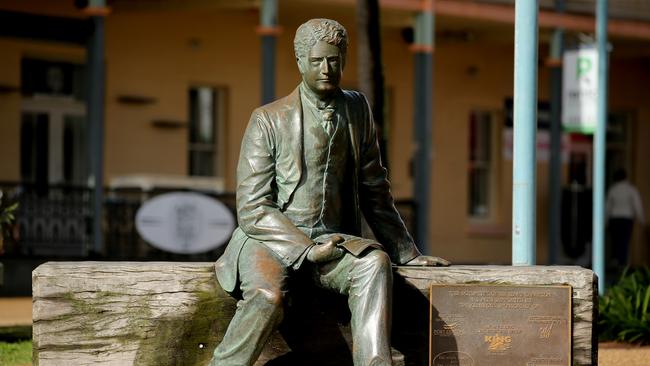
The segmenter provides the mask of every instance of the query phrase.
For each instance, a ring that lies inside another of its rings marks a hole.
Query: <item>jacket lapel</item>
[[[342,102],[344,106],[344,110],[342,113],[345,117],[349,133],[351,150],[353,155],[355,166],[356,167],[355,171],[357,171],[359,167],[359,157],[360,153],[359,144],[357,123],[354,118],[351,114],[352,112],[349,105],[349,98],[345,91],[343,91],[342,96]]]
[[[289,136],[292,156],[293,156],[296,168],[292,170],[296,186],[300,179],[303,153],[303,128],[302,105],[300,95],[299,86],[290,95],[288,100],[289,108],[289,114],[287,119],[289,122]]]
[[[354,111],[350,107],[350,103],[352,99],[347,92],[343,91],[342,96],[344,108],[343,114],[346,120],[346,124],[348,129],[350,142],[350,151],[354,159],[353,163],[352,182],[352,201],[351,206],[353,209],[351,213],[353,222],[351,226],[355,235],[361,235],[361,221],[359,209],[359,202],[358,198],[359,188],[360,156],[360,146],[358,125],[359,121],[357,120],[359,116],[353,115]]]
[[[276,163],[276,176],[278,180],[278,200],[279,206],[283,209],[290,200],[301,178],[302,171],[303,141],[302,110],[299,88],[298,86],[286,99],[286,103],[283,108],[285,113],[279,115],[280,121],[276,121],[282,126],[282,135],[279,141],[282,146],[278,146],[279,152]]]

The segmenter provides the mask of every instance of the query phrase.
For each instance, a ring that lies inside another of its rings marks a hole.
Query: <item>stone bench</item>
[[[33,344],[35,365],[205,365],[222,337],[235,310],[236,300],[220,288],[214,276],[212,263],[149,262],[47,262],[33,271]],[[396,267],[392,341],[398,358],[402,358],[405,365],[428,365],[429,304],[428,297],[430,284],[464,284],[468,283],[546,285],[568,284],[572,286],[572,349],[573,365],[595,365],[597,361],[597,335],[594,331],[597,310],[596,279],[592,271],[576,267],[544,266],[522,267],[500,266],[454,266],[447,268],[426,268]],[[346,319],[344,299],[316,294],[312,296],[302,296],[294,301],[280,330],[274,334],[256,365],[350,365],[350,334]]]

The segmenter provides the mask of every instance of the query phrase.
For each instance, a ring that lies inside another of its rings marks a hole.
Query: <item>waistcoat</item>
[[[346,190],[350,187],[347,180],[351,180],[348,168],[350,164],[348,130],[344,120],[339,113],[335,113],[334,121],[336,125],[333,133],[330,137],[325,130],[321,117],[320,111],[307,102],[303,100],[303,157],[302,162],[303,174],[290,202],[285,208],[285,215],[301,230],[312,239],[324,234],[341,232],[344,202]]]

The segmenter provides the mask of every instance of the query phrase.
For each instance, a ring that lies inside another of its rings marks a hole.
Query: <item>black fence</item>
[[[16,221],[10,231],[12,236],[5,240],[4,257],[87,259],[118,260],[159,260],[212,261],[219,257],[224,250],[223,246],[206,253],[187,255],[165,252],[150,245],[143,240],[136,230],[136,214],[143,203],[148,199],[173,190],[154,190],[146,192],[134,189],[106,190],[104,197],[104,207],[102,223],[104,230],[104,250],[100,253],[93,252],[93,201],[93,188],[50,185],[46,187],[12,183],[0,183],[0,188],[3,192],[3,202],[18,202],[19,206],[16,215]],[[409,200],[400,200],[395,203],[410,230],[414,234],[415,212],[415,204]],[[200,192],[221,202],[234,213],[235,207],[235,195]]]
[[[221,255],[226,246],[220,247],[209,252],[189,255],[171,253],[155,248],[144,241],[136,230],[136,214],[143,203],[148,199],[172,191],[159,189],[146,192],[138,190],[123,190],[107,191],[104,202],[104,233],[105,257],[109,259],[124,260],[131,260],[135,259],[148,260],[213,261]],[[198,192],[213,198],[224,204],[235,216],[235,197],[234,193],[218,194],[203,192]],[[174,188],[174,192],[183,191]]]
[[[3,192],[5,206],[9,203],[18,202],[19,206],[15,213],[16,221],[10,230],[10,237],[4,240],[4,257],[30,257],[80,259],[141,260],[213,260],[219,256],[223,248],[196,255],[182,255],[165,252],[147,244],[139,235],[135,226],[135,215],[142,204],[148,199],[157,195],[169,192],[171,190],[156,190],[144,192],[139,190],[106,190],[104,194],[104,208],[102,222],[104,237],[104,250],[100,253],[93,252],[93,222],[94,218],[93,203],[93,188],[51,185],[46,187],[11,183],[0,183],[0,188]],[[224,194],[218,195],[200,192],[214,198],[223,203],[234,212],[234,194]]]

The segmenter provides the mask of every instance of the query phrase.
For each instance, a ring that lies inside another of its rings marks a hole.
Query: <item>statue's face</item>
[[[321,97],[326,97],[332,94],[338,88],[342,74],[343,66],[343,61],[341,53],[338,47],[319,40],[311,49],[309,54],[298,59],[298,66],[304,82],[315,94]]]

